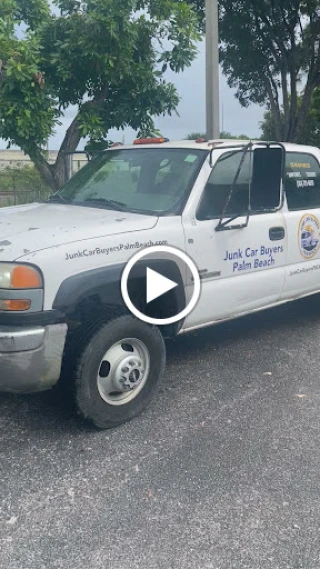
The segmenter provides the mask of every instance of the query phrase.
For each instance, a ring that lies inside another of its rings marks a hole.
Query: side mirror
[[[283,174],[283,151],[281,147],[265,148],[256,148],[253,153],[253,164],[251,190],[251,196],[250,203],[252,211],[266,210],[270,211],[279,207],[281,203],[281,186]]]

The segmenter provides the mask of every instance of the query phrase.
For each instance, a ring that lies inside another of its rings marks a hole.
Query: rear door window
[[[286,158],[285,189],[288,206],[289,211],[304,210],[320,208],[320,167],[318,162],[314,156],[306,153],[286,152]]]

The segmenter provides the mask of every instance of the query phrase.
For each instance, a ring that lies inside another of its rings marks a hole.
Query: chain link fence
[[[35,201],[42,201],[48,198],[50,191],[49,187],[45,185],[36,169],[28,164],[24,160],[11,162],[0,159],[0,207],[29,203]]]
[[[39,173],[28,158],[19,160],[15,159],[11,160],[0,158],[0,207],[30,203],[36,201],[45,201],[50,196],[50,188],[43,181]],[[77,151],[68,155],[69,167],[69,178],[75,174],[84,166],[88,163],[89,155],[84,152]],[[49,158],[49,163],[54,163],[57,152],[51,152]]]

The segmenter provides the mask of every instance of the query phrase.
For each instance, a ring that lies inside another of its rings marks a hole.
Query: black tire
[[[129,421],[143,412],[151,402],[154,396],[165,367],[166,359],[166,352],[164,340],[158,328],[150,326],[131,316],[123,316],[110,322],[103,324],[93,332],[88,328],[86,336],[81,335],[80,354],[75,364],[73,376],[74,396],[78,413],[98,429],[108,429],[116,427]],[[135,338],[143,342],[149,351],[150,359],[150,370],[146,383],[138,394],[127,403],[116,406],[108,403],[101,397],[98,387],[97,377],[103,356],[115,343],[125,338]]]

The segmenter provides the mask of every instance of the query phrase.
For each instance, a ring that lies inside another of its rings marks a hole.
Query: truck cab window
[[[312,155],[304,153],[288,152],[286,155],[286,167],[285,186],[288,208],[291,211],[299,210],[320,208],[320,169],[318,161]]]
[[[238,152],[229,152],[221,156],[213,169],[205,188],[201,201],[197,216],[199,220],[220,218],[226,200],[240,164],[243,153],[243,149]],[[247,211],[249,195],[250,169],[250,155],[248,153],[244,160],[239,176],[226,211],[226,215],[231,217],[242,211]]]
[[[248,152],[243,161],[241,169],[225,213],[226,217],[245,215],[248,210],[250,197],[252,213],[273,211],[279,207],[280,201],[281,171],[282,151],[278,148],[267,149],[265,148],[254,150],[255,162],[255,169],[253,173],[253,154]],[[221,156],[214,167],[205,188],[201,201],[197,216],[199,220],[220,218],[226,201],[243,156],[243,149],[237,152],[231,151]],[[249,195],[251,183],[251,195]]]

